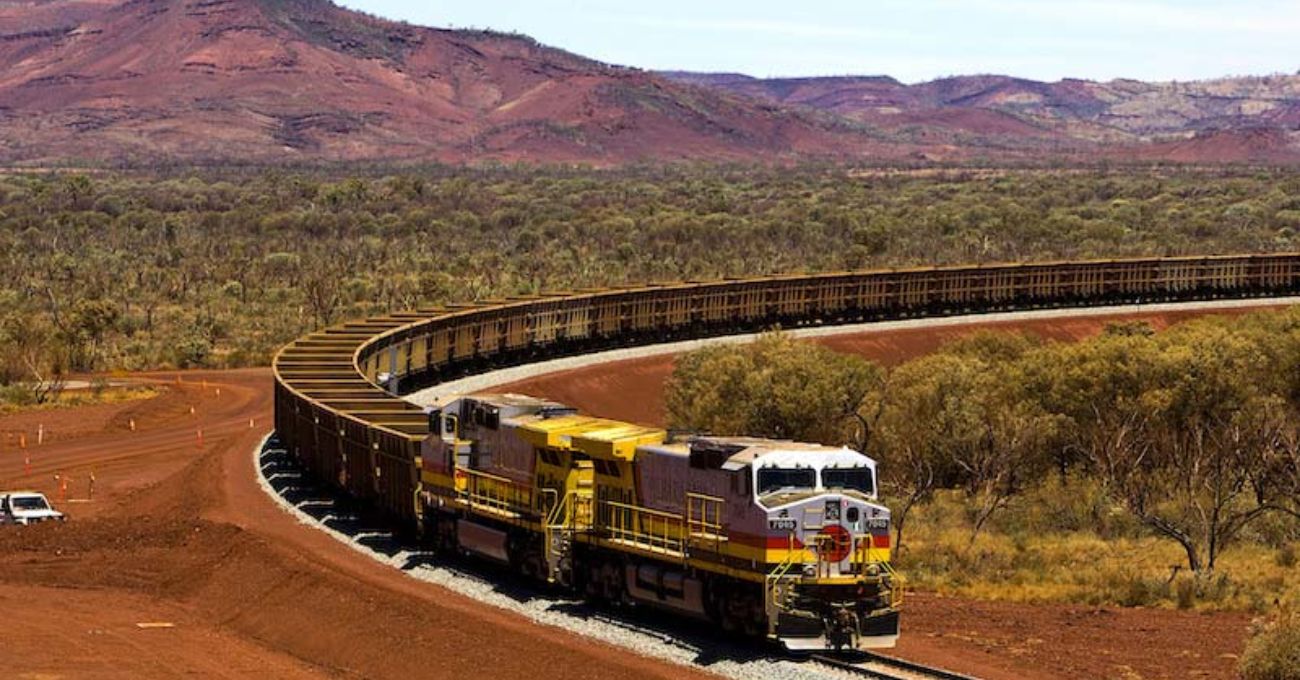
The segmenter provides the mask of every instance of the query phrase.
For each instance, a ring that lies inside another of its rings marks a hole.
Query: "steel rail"
[[[944,669],[890,656],[869,652],[861,652],[854,655],[862,658],[857,663],[846,659],[819,654],[809,657],[812,661],[854,674],[881,680],[916,680],[920,678],[938,680],[977,680],[973,677]],[[892,672],[878,666],[886,666],[902,673]],[[878,667],[867,667],[862,664],[873,664]]]

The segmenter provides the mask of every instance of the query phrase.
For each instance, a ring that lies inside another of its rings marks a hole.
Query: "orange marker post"
[[[203,435],[202,430],[200,427],[197,431],[197,444],[198,448],[202,448],[203,444]]]
[[[133,418],[129,420],[129,427],[131,432],[135,432],[136,430],[136,423],[134,419]]]
[[[31,472],[31,463],[30,452],[24,450],[24,475],[26,478],[30,478]]]

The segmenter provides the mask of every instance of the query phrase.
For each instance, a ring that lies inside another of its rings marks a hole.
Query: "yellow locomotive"
[[[853,450],[787,441],[732,437],[671,438],[664,430],[583,415],[561,404],[518,394],[446,398],[429,413],[431,434],[422,445],[420,508],[423,530],[441,549],[462,551],[505,563],[524,574],[572,589],[593,600],[638,603],[708,620],[724,628],[776,640],[791,650],[861,649],[893,646],[898,636],[902,578],[890,567],[890,512],[877,503],[876,462]]]

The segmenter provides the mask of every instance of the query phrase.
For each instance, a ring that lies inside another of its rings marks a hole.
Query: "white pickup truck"
[[[29,491],[15,491],[13,492],[0,492],[0,525],[6,524],[27,525],[45,521],[55,520],[62,521],[66,519],[64,514],[55,510],[43,494]]]

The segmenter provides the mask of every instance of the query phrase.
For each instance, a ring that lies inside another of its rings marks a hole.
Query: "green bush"
[[[0,405],[20,407],[24,406],[28,406],[34,403],[34,398],[31,389],[21,384],[13,384],[9,385],[0,385]]]
[[[1296,567],[1298,561],[1297,552],[1293,544],[1286,544],[1279,548],[1276,560],[1278,566],[1285,568],[1292,568]]]
[[[1244,680],[1300,680],[1300,616],[1292,615],[1282,617],[1259,630],[1248,644],[1240,663],[1240,670]]]

